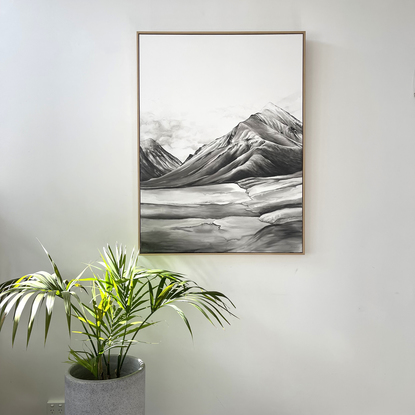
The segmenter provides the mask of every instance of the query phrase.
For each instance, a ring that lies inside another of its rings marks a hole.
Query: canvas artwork
[[[139,221],[140,253],[145,254],[184,253],[303,253],[303,109],[305,32],[276,33],[138,33],[139,183]]]

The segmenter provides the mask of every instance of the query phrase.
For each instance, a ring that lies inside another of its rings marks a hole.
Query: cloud
[[[183,161],[190,155],[203,145],[213,140],[218,137],[212,129],[194,120],[183,118],[165,118],[157,117],[152,113],[146,113],[140,115],[140,136],[142,139],[151,138],[155,140],[169,152]]]

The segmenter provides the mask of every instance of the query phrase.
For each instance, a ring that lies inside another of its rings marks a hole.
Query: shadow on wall
[[[6,221],[0,216],[0,228],[1,232],[0,245],[0,283],[8,280],[12,278],[16,278],[22,276],[26,273],[29,272],[27,264],[40,263],[43,259],[41,256],[41,247],[34,236],[32,241],[29,239],[22,228],[14,225],[9,221]],[[42,262],[46,265],[46,261]]]

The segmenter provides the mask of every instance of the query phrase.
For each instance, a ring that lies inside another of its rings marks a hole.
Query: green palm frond
[[[27,275],[19,279],[10,280],[0,285],[0,331],[8,314],[14,309],[12,337],[12,343],[13,345],[22,314],[30,299],[32,299],[29,321],[27,325],[27,346],[29,343],[34,321],[43,302],[45,303],[46,316],[45,321],[45,334],[44,341],[46,342],[54,307],[56,296],[64,300],[68,327],[70,331],[71,313],[71,297],[74,296],[78,300],[76,293],[67,290],[62,278],[57,276],[56,272],[52,274],[42,271],[36,273]],[[57,269],[56,264],[54,266],[55,272]]]
[[[107,379],[114,370],[109,367],[111,353],[115,350],[118,354],[115,372],[119,375],[125,358],[132,344],[139,342],[136,338],[141,331],[158,323],[152,319],[161,308],[171,307],[180,317],[193,337],[190,320],[179,305],[188,304],[202,314],[211,324],[223,326],[229,323],[228,316],[234,316],[230,309],[235,307],[228,297],[218,291],[208,291],[182,274],[161,269],[146,269],[138,266],[139,253],[133,251],[128,257],[126,248],[118,244],[112,249],[108,244],[101,254],[101,260],[97,265],[89,264],[76,278],[64,280],[56,264],[50,255],[42,245],[53,269],[53,274],[43,271],[5,282],[0,284],[0,331],[6,318],[13,310],[12,345],[14,342],[23,311],[28,307],[30,311],[27,327],[27,346],[31,337],[34,321],[43,306],[45,310],[45,343],[47,339],[55,303],[63,303],[69,334],[72,329],[72,319],[83,328],[72,332],[81,337],[84,347],[83,351],[70,348],[69,361],[79,363],[90,371],[98,379]],[[90,301],[86,304],[77,292],[82,291],[90,296]],[[91,276],[83,277],[86,270],[91,272]]]

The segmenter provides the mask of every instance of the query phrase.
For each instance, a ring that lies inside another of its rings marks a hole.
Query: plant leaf
[[[67,291],[63,291],[65,292],[62,292],[62,297],[64,301],[64,305],[67,321],[67,323],[69,334],[71,333],[71,293]]]
[[[53,292],[49,291],[46,295],[45,306],[46,304],[46,308],[45,329],[45,334],[44,343],[46,343],[47,336],[49,329],[52,315],[55,298],[55,292]]]
[[[32,304],[31,312],[28,324],[27,331],[27,342],[26,347],[28,347],[29,342],[32,330],[34,320],[37,313],[44,298],[45,294],[44,293],[41,293],[37,294]]]
[[[169,304],[167,305],[174,309],[175,309],[177,313],[178,313],[185,323],[193,339],[193,335],[190,324],[186,316],[181,309],[176,306],[173,304]]]
[[[14,316],[14,320],[12,334],[12,347],[14,344],[14,342],[21,315],[27,302],[34,293],[35,292],[30,292],[21,297],[21,298],[17,306],[17,303],[16,306]]]
[[[56,265],[52,258],[46,249],[40,241],[39,242],[49,259],[52,265],[56,275],[60,282],[63,283],[63,280],[59,271],[59,270]]]

